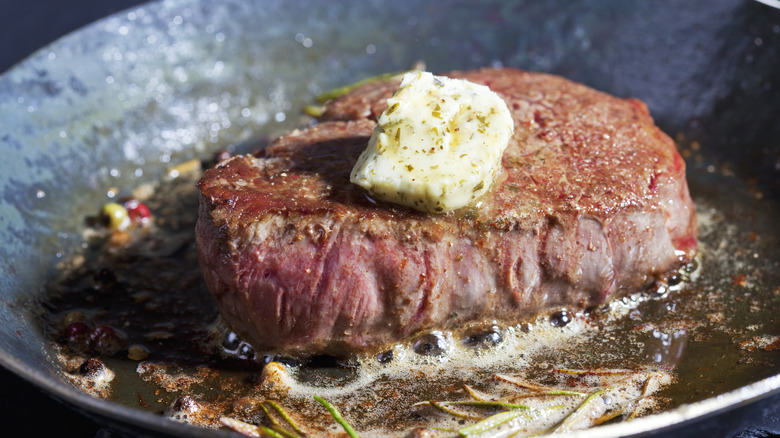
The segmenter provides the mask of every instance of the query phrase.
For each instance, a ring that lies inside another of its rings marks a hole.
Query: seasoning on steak
[[[197,236],[202,271],[227,323],[256,348],[297,353],[345,353],[393,342],[427,329],[455,327],[478,320],[516,321],[556,308],[582,309],[640,289],[691,260],[696,250],[696,220],[685,177],[685,166],[671,139],[655,126],[643,102],[616,98],[558,77],[509,69],[488,69],[448,74],[487,85],[505,99],[515,121],[515,132],[503,157],[503,174],[478,206],[443,215],[430,215],[369,199],[362,189],[348,182],[352,167],[369,139],[384,102],[398,84],[394,82],[367,84],[330,104],[320,124],[282,136],[266,149],[265,157],[237,156],[206,172],[199,184],[202,194]]]

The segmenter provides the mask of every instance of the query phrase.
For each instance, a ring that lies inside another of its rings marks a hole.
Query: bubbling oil
[[[600,307],[583,311],[563,307],[524,322],[489,321],[456,329],[425,332],[385,348],[346,358],[323,356],[299,359],[253,349],[219,321],[213,301],[200,278],[194,241],[194,218],[180,213],[197,209],[197,193],[191,179],[179,179],[156,187],[145,201],[157,215],[153,229],[140,234],[138,245],[120,248],[109,247],[97,232],[87,236],[88,249],[79,262],[65,266],[63,278],[55,284],[44,318],[64,373],[87,390],[91,374],[81,371],[83,362],[95,355],[118,376],[97,396],[159,412],[172,418],[207,427],[221,427],[220,418],[227,417],[250,424],[270,424],[262,407],[272,400],[315,435],[338,433],[340,428],[312,398],[315,394],[331,401],[363,436],[405,436],[417,428],[432,436],[449,436],[495,414],[517,410],[509,406],[525,406],[525,411],[502,426],[520,434],[572,430],[606,421],[617,411],[628,413],[615,418],[624,418],[664,409],[696,395],[674,382],[692,344],[699,354],[717,338],[704,338],[702,326],[717,326],[719,303],[729,295],[711,287],[714,281],[698,282],[699,273],[730,254],[759,254],[760,248],[743,253],[731,251],[739,241],[737,228],[724,225],[723,209],[699,207],[699,224],[704,236],[698,260],[646,291],[616,299]],[[119,340],[107,352],[77,351],[63,336],[64,328],[77,321],[95,333],[98,327],[113,327]],[[707,270],[707,278],[722,278],[733,287],[751,287],[750,281],[736,282],[733,272],[746,264],[735,264]],[[725,237],[711,238],[719,226]],[[737,338],[754,332],[728,332]],[[492,407],[462,403],[493,402]],[[705,317],[696,316],[701,307],[708,309]],[[651,395],[675,393],[675,399]],[[130,347],[145,354],[130,355]],[[435,426],[451,432],[436,432]]]
[[[576,312],[560,309],[519,324],[502,325],[496,322],[450,331],[436,330],[420,334],[380,352],[361,354],[342,361],[334,359],[321,368],[303,361],[278,359],[265,367],[275,370],[265,374],[264,379],[283,384],[286,398],[302,404],[316,394],[346,408],[361,428],[361,436],[386,436],[394,424],[415,425],[430,436],[450,436],[443,432],[462,429],[477,419],[508,411],[504,408],[523,406],[524,414],[496,426],[492,433],[500,437],[504,433],[522,436],[553,430],[563,432],[581,429],[618,416],[615,412],[646,413],[657,406],[650,396],[674,380],[674,375],[668,367],[649,361],[643,364],[636,363],[627,368],[565,367],[600,363],[601,358],[592,357],[584,362],[567,361],[566,354],[573,354],[572,347],[593,344],[599,337],[610,336],[603,327],[625,319],[644,302],[655,299],[682,285],[659,284],[655,289],[619,300],[589,312]],[[372,409],[359,415],[353,406],[371,405]],[[478,403],[493,403],[494,409],[486,409]],[[323,373],[330,373],[330,378],[322,378]],[[474,405],[463,405],[470,401],[478,402]],[[395,418],[395,424],[384,419]]]
[[[681,290],[685,283],[677,280],[674,284],[659,282],[647,291],[612,301],[601,308],[579,311],[561,308],[521,323],[507,325],[493,320],[454,330],[434,330],[422,333],[386,348],[345,358],[318,357],[314,360],[257,354],[255,358],[266,365],[260,388],[282,387],[288,405],[303,406],[315,395],[326,398],[346,410],[361,429],[361,436],[388,436],[388,430],[401,426],[418,426],[421,436],[451,436],[441,431],[461,430],[476,419],[507,412],[506,407],[521,406],[528,412],[496,427],[491,433],[532,434],[554,430],[558,432],[577,430],[621,416],[624,411],[638,416],[658,408],[657,401],[650,396],[675,380],[674,374],[666,362],[654,360],[658,355],[654,347],[635,342],[634,350],[645,350],[644,359],[622,364],[621,368],[606,367],[613,353],[599,349],[599,340],[616,337],[644,303],[662,301],[670,293]],[[222,347],[221,354],[230,355],[238,351],[235,334],[221,325],[231,350]],[[696,263],[683,267],[677,275],[683,281],[697,275]],[[371,410],[361,410],[355,406],[371,406]],[[480,403],[493,405],[493,409],[485,409]],[[458,406],[452,409],[441,406]]]

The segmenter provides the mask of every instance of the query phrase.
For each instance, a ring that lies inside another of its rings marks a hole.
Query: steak
[[[225,319],[238,334],[259,349],[298,354],[322,353],[341,354],[386,345],[426,330],[455,328],[485,320],[515,322],[558,308],[581,309],[638,291],[690,261],[696,252],[696,217],[685,179],[685,165],[672,140],[655,126],[645,105],[636,99],[619,99],[556,76],[509,69],[487,69],[445,74],[487,85],[505,100],[515,120],[515,132],[504,154],[499,180],[477,205],[448,214],[431,215],[370,199],[362,189],[348,182],[351,169],[366,145],[385,102],[399,83],[395,81],[367,84],[330,103],[319,124],[281,137],[266,148],[264,157],[236,156],[205,172],[199,184],[202,196],[196,233],[203,275]]]

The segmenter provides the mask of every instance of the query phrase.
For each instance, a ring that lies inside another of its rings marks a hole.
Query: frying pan
[[[616,95],[644,99],[662,130],[702,147],[701,159],[688,161],[693,192],[729,196],[730,185],[714,177],[723,169],[762,195],[761,206],[741,214],[772,223],[780,200],[780,12],[757,2],[717,1],[702,4],[680,1],[658,3],[609,1],[595,3],[547,2],[444,2],[420,6],[411,1],[381,2],[376,0],[343,4],[298,1],[218,2],[173,0],[128,10],[93,24],[41,50],[0,77],[0,289],[0,364],[50,395],[112,427],[159,435],[215,436],[215,432],[191,428],[147,412],[91,398],[63,381],[52,362],[37,309],[56,264],[79,249],[81,219],[104,199],[106,187],[126,188],[158,178],[169,163],[207,155],[227,145],[244,142],[257,135],[272,136],[292,127],[301,108],[316,92],[374,74],[405,69],[421,58],[432,71],[502,65],[559,74]],[[733,391],[664,413],[582,435],[677,435],[724,434],[743,426],[745,418],[778,418],[780,369],[774,369]],[[780,286],[776,276],[768,275],[760,286],[769,290]],[[770,250],[763,266],[777,267],[780,257]],[[780,334],[777,320],[764,322],[775,335]]]

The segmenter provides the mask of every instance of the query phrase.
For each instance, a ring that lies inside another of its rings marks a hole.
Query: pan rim
[[[157,414],[140,409],[136,409],[107,400],[93,397],[66,383],[42,372],[38,369],[25,366],[17,357],[7,351],[4,347],[0,347],[0,365],[33,385],[50,397],[65,404],[71,409],[87,415],[101,425],[105,425],[105,420],[109,420],[112,427],[118,424],[130,425],[134,427],[140,426],[145,429],[168,434],[174,433],[178,436],[213,437],[216,431],[193,426],[183,423],[179,423]]]
[[[89,396],[55,376],[25,365],[21,360],[4,347],[0,347],[0,365],[34,385],[56,399],[67,402],[71,408],[95,414],[120,423],[137,422],[139,426],[166,433],[173,433],[183,436],[213,436],[221,431],[204,429],[173,421],[157,414]],[[632,436],[661,429],[671,429],[691,422],[703,420],[712,416],[725,413],[744,405],[749,404],[780,393],[780,373],[728,392],[693,403],[683,405],[668,411],[636,419],[630,423],[618,423],[574,433],[570,436]],[[28,59],[49,50],[50,44],[36,52],[26,59],[0,73],[7,74],[25,64]],[[121,11],[97,22],[126,13]],[[67,36],[83,32],[83,28],[71,33]],[[94,23],[85,28],[93,27]],[[57,44],[59,40],[51,44]]]
[[[598,437],[603,438],[637,436],[650,432],[671,432],[676,428],[707,419],[716,415],[721,415],[746,405],[752,404],[780,393],[780,373],[728,392],[693,403],[680,405],[674,409],[638,418],[632,421],[605,425],[571,433],[566,436],[579,438]],[[42,390],[48,395],[60,401],[67,402],[70,408],[89,414],[97,415],[96,420],[105,419],[168,434],[174,433],[179,436],[211,437],[228,431],[208,429],[177,422],[160,415],[90,396],[36,369],[26,367],[4,348],[0,346],[0,365]]]

